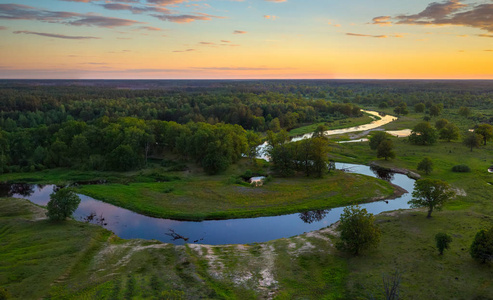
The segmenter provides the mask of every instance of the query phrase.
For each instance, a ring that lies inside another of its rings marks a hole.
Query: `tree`
[[[468,117],[471,113],[470,109],[467,107],[460,107],[458,111],[458,114],[464,117]]]
[[[426,175],[428,175],[432,172],[433,168],[433,164],[432,160],[428,157],[424,157],[418,164],[417,169],[421,171],[424,171]]]
[[[449,123],[439,130],[439,137],[448,141],[449,143],[451,140],[455,140],[459,139],[460,134],[459,133],[459,128],[455,125],[451,123]]]
[[[434,209],[440,210],[444,203],[455,195],[455,192],[451,189],[449,184],[441,180],[433,179],[422,179],[416,181],[414,185],[414,190],[412,194],[413,199],[408,202],[412,208],[423,207],[427,207],[428,211],[427,218],[431,218],[431,215]]]
[[[435,129],[431,127],[430,123],[428,122],[421,122],[414,127],[409,137],[409,141],[414,144],[421,145],[431,145],[435,143],[437,139],[437,134]]]
[[[430,107],[430,115],[431,117],[438,116],[440,115],[442,110],[442,106],[439,104],[435,105],[434,105]]]
[[[424,103],[417,103],[416,105],[415,103],[414,109],[416,113],[420,113],[424,112],[425,108],[425,107]]]
[[[445,233],[439,233],[435,235],[435,237],[436,245],[440,255],[443,255],[443,251],[446,249],[449,249],[449,245],[452,241],[452,237],[449,235]]]
[[[51,194],[50,195],[50,200],[47,205],[47,210],[48,210],[46,214],[49,219],[55,221],[62,221],[73,214],[73,213],[77,208],[81,200],[75,193],[72,189],[68,188],[63,188]]]
[[[485,146],[487,141],[487,140],[491,140],[493,137],[493,126],[489,124],[481,124],[476,128],[474,132],[481,135],[484,143]]]
[[[472,152],[474,147],[479,147],[481,142],[481,136],[474,132],[467,132],[465,136],[464,135],[463,144],[466,146],[470,148],[471,152]]]
[[[311,138],[311,146],[310,153],[311,159],[313,163],[313,169],[315,174],[319,177],[323,177],[323,174],[327,172],[328,168],[328,157],[329,149],[328,142],[327,138],[321,136]]]
[[[6,300],[10,298],[11,296],[9,292],[5,288],[1,287],[0,288],[0,300]]]
[[[377,225],[374,224],[374,214],[368,213],[366,209],[362,209],[358,206],[345,207],[340,219],[340,223],[338,229],[340,232],[340,237],[341,241],[337,244],[337,248],[350,253],[357,256],[362,250],[377,246],[380,240],[381,232]]]
[[[493,260],[493,226],[489,229],[483,229],[477,232],[473,241],[471,245],[470,250],[471,257],[480,263],[485,263]]]
[[[447,120],[442,118],[442,119],[437,120],[435,123],[435,127],[438,131],[439,130],[443,128],[448,124],[449,124],[449,121]]]
[[[371,136],[369,141],[369,145],[372,150],[376,150],[382,141],[389,138],[390,136],[390,135],[383,131],[377,131]]]
[[[377,149],[377,158],[381,158],[382,156],[386,160],[390,159],[395,158],[395,153],[393,150],[393,145],[392,140],[388,139],[386,139],[380,143]]]

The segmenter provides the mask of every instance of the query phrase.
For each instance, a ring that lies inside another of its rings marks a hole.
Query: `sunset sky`
[[[425,0],[199,0],[16,0],[5,1],[0,0],[0,78],[93,79],[199,79],[312,78],[343,79],[348,78],[391,79],[395,78],[493,79],[493,1],[460,1],[456,0],[433,2]]]

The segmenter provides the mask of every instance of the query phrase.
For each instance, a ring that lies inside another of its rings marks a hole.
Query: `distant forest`
[[[199,81],[119,80],[4,80],[0,82],[0,172],[32,171],[58,167],[70,167],[91,170],[112,170],[123,171],[141,168],[150,156],[159,156],[166,152],[172,152],[201,165],[210,174],[217,173],[253,150],[267,131],[278,132],[317,122],[329,122],[362,115],[360,106],[385,108],[396,107],[396,112],[406,114],[408,107],[423,105],[428,109],[434,106],[447,109],[465,107],[483,109],[491,107],[493,99],[493,85],[488,81],[380,81],[304,80]],[[477,121],[489,123],[493,120],[479,114]]]

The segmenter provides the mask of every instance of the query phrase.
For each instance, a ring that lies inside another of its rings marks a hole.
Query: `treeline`
[[[115,119],[123,117],[133,117],[146,120],[174,121],[183,124],[190,122],[205,122],[211,124],[222,123],[237,124],[248,130],[263,131],[271,130],[276,132],[282,129],[290,130],[303,123],[326,122],[362,115],[358,106],[348,103],[333,103],[325,99],[307,99],[299,94],[267,92],[255,93],[238,91],[228,92],[218,90],[195,92],[167,91],[158,90],[140,91],[105,88],[73,87],[57,86],[48,88],[30,87],[0,87],[0,126],[7,131],[13,131],[16,127],[29,128],[45,125],[49,126],[72,120],[88,122],[104,117]]]
[[[124,171],[142,168],[150,155],[161,155],[166,151],[175,153],[186,159],[193,160],[203,167],[206,172],[213,174],[222,171],[248,153],[249,149],[256,147],[260,141],[259,137],[253,132],[248,132],[238,125],[220,123],[213,125],[205,123],[188,123],[184,125],[172,122],[154,120],[148,121],[129,117],[121,118],[112,123],[107,117],[96,120],[91,125],[81,121],[69,121],[60,125],[40,126],[35,128],[21,129],[12,132],[0,131],[0,172],[12,172],[41,170],[46,168],[71,167],[89,170],[111,170]]]
[[[288,176],[292,175],[296,172],[301,172],[308,176],[322,177],[327,172],[334,168],[334,163],[328,161],[329,147],[328,139],[324,136],[325,126],[319,126],[316,130],[311,138],[295,142],[290,142],[290,137],[286,131],[282,131],[276,134],[272,132],[268,131],[268,142],[269,144],[267,152],[273,165],[273,170],[282,176]]]

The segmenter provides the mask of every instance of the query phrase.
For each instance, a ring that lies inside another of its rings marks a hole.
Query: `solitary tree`
[[[433,164],[432,160],[428,157],[426,157],[422,160],[420,161],[417,167],[418,170],[423,171],[424,171],[426,175],[430,174],[432,172],[433,168]]]
[[[423,207],[427,207],[428,211],[427,218],[431,218],[431,215],[434,209],[440,210],[444,203],[455,195],[455,192],[451,189],[449,184],[441,180],[433,179],[422,179],[416,181],[414,185],[414,190],[412,194],[413,199],[408,202],[412,208]]]
[[[374,224],[374,214],[368,213],[366,209],[362,209],[358,206],[344,207],[344,211],[341,215],[338,230],[341,232],[340,237],[341,241],[337,244],[337,248],[350,253],[357,256],[362,250],[378,245],[380,240],[381,232],[377,225]]]
[[[63,188],[51,194],[50,195],[50,200],[47,205],[47,211],[46,216],[51,220],[57,221],[61,221],[72,215],[77,208],[80,202],[80,199],[71,188]]]
[[[385,139],[387,140],[382,141],[377,148],[377,158],[381,158],[382,156],[386,160],[390,159],[395,158],[395,153],[393,150],[393,144],[391,140],[389,139]]]
[[[480,230],[476,235],[471,245],[470,250],[471,257],[477,261],[481,263],[485,263],[489,261],[493,261],[493,228],[492,226],[489,230],[484,229]]]
[[[481,124],[475,129],[475,133],[476,133],[482,136],[483,142],[485,146],[487,141],[487,140],[491,140],[493,137],[493,126],[489,124]]]
[[[371,136],[369,141],[369,145],[372,150],[376,150],[382,141],[383,141],[388,138],[389,138],[390,135],[383,131],[377,131]]]
[[[431,117],[438,116],[440,115],[442,110],[442,106],[439,104],[435,105],[434,105],[430,107],[430,115]]]
[[[443,251],[446,249],[449,249],[449,244],[450,244],[452,240],[451,236],[445,233],[439,233],[435,235],[435,237],[436,245],[440,255],[443,255]]]
[[[471,152],[472,152],[474,147],[479,147],[481,142],[481,136],[474,132],[467,132],[465,136],[464,135],[463,144],[466,146],[470,148]]]

